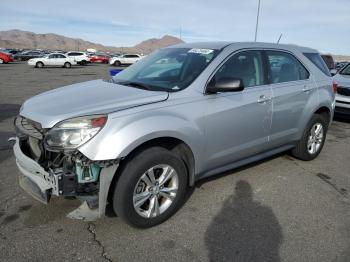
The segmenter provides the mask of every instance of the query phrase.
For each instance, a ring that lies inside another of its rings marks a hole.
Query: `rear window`
[[[331,75],[327,66],[324,61],[320,55],[321,54],[315,53],[304,53],[305,56],[317,67],[326,75],[328,76],[332,76]]]

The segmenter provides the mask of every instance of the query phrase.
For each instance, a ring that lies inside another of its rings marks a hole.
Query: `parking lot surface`
[[[75,200],[53,198],[47,207],[36,201],[19,188],[17,180],[17,172],[11,147],[7,140],[13,133],[12,123],[22,103],[31,96],[65,85],[100,78],[109,78],[109,65],[90,65],[86,67],[35,69],[22,62],[0,66],[0,261],[262,261],[299,261],[336,262],[350,261],[350,124],[348,120],[338,119],[331,124],[324,149],[316,160],[309,162],[300,161],[290,157],[287,153],[198,182],[193,190],[189,193],[187,202],[171,219],[156,227],[144,230],[132,228],[112,214],[94,222],[85,222],[66,218],[67,213],[80,204]]]

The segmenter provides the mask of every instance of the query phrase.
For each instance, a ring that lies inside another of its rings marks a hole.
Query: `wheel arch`
[[[332,114],[330,109],[326,106],[323,106],[319,107],[316,111],[315,110],[313,114],[319,114],[325,116],[328,120],[330,123],[332,116]]]
[[[114,190],[124,166],[133,156],[140,152],[141,152],[147,148],[158,146],[165,148],[168,150],[173,152],[179,156],[184,163],[186,167],[188,174],[188,180],[189,186],[193,186],[195,182],[195,160],[193,152],[189,145],[181,139],[171,136],[162,136],[164,137],[159,137],[147,140],[133,148],[127,155],[120,160],[118,169],[117,169],[110,186],[108,194],[108,199],[110,203],[112,202]]]

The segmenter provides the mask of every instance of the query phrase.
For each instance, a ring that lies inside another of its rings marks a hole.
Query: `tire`
[[[120,61],[116,61],[112,64],[115,66],[121,66],[121,65]]]
[[[41,62],[37,62],[35,66],[37,68],[43,68],[44,66],[45,65]]]
[[[113,204],[114,211],[127,223],[135,227],[146,228],[154,226],[163,222],[173,215],[179,208],[183,204],[188,186],[188,174],[184,163],[176,154],[161,147],[151,147],[140,152],[130,157],[122,167],[119,179],[114,189]],[[161,174],[165,175],[167,170],[172,172],[172,176],[163,184]],[[134,203],[134,197],[142,193],[145,196],[139,202],[135,199],[135,206]],[[152,184],[150,175],[154,172],[155,183]],[[159,209],[151,209],[152,203],[156,206],[158,205]],[[172,188],[175,192],[167,193],[163,193]],[[139,208],[135,207],[136,203],[141,203]],[[158,214],[155,210],[159,210]],[[167,197],[162,196],[165,194]],[[154,185],[152,188],[150,185]]]
[[[3,64],[4,63],[3,59],[0,59],[0,64]]]
[[[324,115],[318,114],[314,114],[309,122],[306,127],[303,134],[302,138],[298,142],[295,148],[291,152],[293,156],[301,160],[308,161],[315,159],[320,153],[324,145],[328,128],[329,120]],[[312,137],[312,133],[316,134]],[[321,125],[322,128],[318,129]]]
[[[64,63],[64,68],[71,68],[71,63],[67,62]]]
[[[87,61],[83,60],[82,62],[81,60],[81,65],[84,66],[88,65],[87,64]]]

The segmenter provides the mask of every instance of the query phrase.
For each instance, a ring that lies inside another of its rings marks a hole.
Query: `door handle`
[[[261,95],[257,101],[258,103],[263,104],[271,100],[271,98],[269,97],[264,96],[266,95]]]
[[[302,90],[304,92],[309,92],[311,89],[306,86],[304,86]]]

